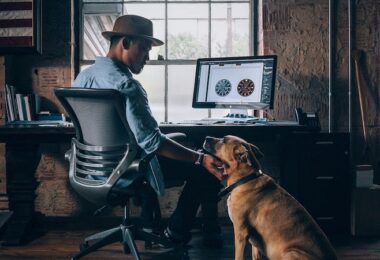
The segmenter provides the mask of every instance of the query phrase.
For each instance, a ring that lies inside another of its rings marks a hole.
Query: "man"
[[[140,73],[149,57],[149,52],[152,46],[161,46],[163,42],[153,37],[153,26],[151,21],[140,16],[132,15],[125,15],[117,18],[112,31],[106,31],[101,34],[110,41],[110,48],[106,57],[97,57],[94,65],[81,72],[74,82],[74,87],[91,88],[109,88],[116,89],[125,94],[126,100],[126,114],[128,122],[138,144],[146,154],[152,153],[172,160],[171,168],[178,177],[186,180],[186,184],[179,199],[176,210],[170,218],[168,226],[164,231],[165,236],[175,242],[186,243],[191,239],[190,231],[200,203],[210,206],[204,209],[208,222],[205,226],[207,233],[217,231],[216,224],[217,219],[216,206],[217,200],[216,195],[220,186],[219,182],[223,177],[220,167],[221,163],[211,156],[189,149],[170,139],[160,132],[157,122],[153,117],[149,106],[146,92],[139,82],[132,78],[132,74]],[[152,158],[150,170],[146,176],[154,190],[161,196],[164,192],[163,180],[157,158]],[[156,200],[147,189],[144,193],[142,212],[143,226],[151,228],[154,212],[153,207]],[[120,187],[128,186],[134,179],[122,179],[116,184]],[[185,165],[178,166],[173,160],[180,161]],[[202,165],[211,174],[204,173],[201,169]],[[183,171],[184,167],[193,171]]]

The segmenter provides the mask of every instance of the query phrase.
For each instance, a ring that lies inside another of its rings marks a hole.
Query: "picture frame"
[[[0,24],[0,55],[15,54],[31,54],[36,53],[41,54],[42,50],[41,37],[42,15],[42,0],[0,0],[0,17],[1,15]]]

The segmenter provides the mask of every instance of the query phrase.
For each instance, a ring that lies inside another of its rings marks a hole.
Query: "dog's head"
[[[206,137],[203,147],[204,150],[217,158],[222,161],[226,172],[230,176],[234,172],[238,171],[240,172],[245,170],[250,171],[253,169],[256,170],[260,170],[261,166],[258,160],[264,156],[257,146],[253,145],[238,137],[229,135],[222,138]]]

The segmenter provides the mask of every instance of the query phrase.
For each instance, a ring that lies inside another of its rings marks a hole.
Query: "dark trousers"
[[[218,228],[218,206],[217,208],[218,199],[217,195],[221,187],[220,182],[211,174],[206,171],[203,167],[188,163],[181,162],[161,157],[158,157],[167,188],[185,183],[184,187],[180,195],[177,206],[170,218],[168,224],[170,229],[177,233],[185,234],[189,232],[193,225],[199,208],[201,205],[202,220],[203,228],[207,231],[212,232]],[[159,208],[157,197],[153,190],[145,193],[142,203],[142,211],[141,218],[143,225],[147,226],[156,224],[154,219],[158,216]]]

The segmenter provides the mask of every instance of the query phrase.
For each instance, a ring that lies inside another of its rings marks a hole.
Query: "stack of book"
[[[39,111],[40,102],[40,98],[38,95],[30,94],[24,95],[17,92],[14,86],[6,85],[5,90],[6,100],[7,122],[18,121],[31,121],[35,119],[36,115]]]
[[[7,122],[9,124],[62,124],[67,123],[65,118],[63,114],[59,113],[52,113],[48,111],[41,111],[41,103],[42,97],[38,95],[32,94],[22,94],[18,93],[15,87],[10,85],[6,85],[5,92],[6,100]]]

